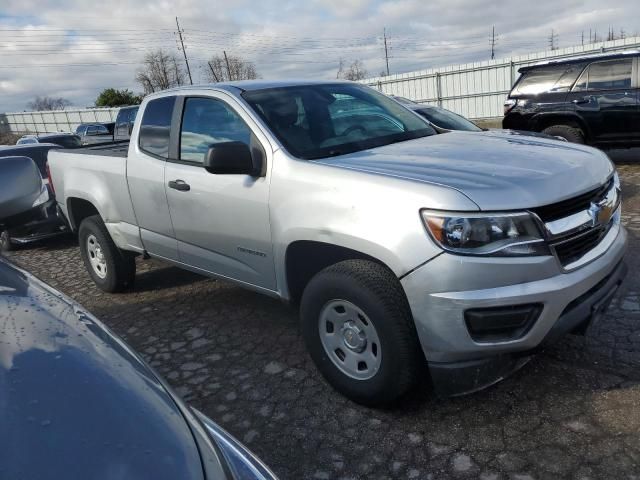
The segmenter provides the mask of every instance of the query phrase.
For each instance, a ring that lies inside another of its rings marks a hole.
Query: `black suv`
[[[504,110],[503,128],[541,132],[555,136],[560,136],[572,142],[604,146],[627,146],[640,143],[640,80],[639,65],[640,51],[594,55],[545,63],[521,68],[521,75],[513,87],[505,103]]]

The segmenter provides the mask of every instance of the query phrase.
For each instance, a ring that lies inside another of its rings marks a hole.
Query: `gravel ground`
[[[624,220],[630,232],[629,276],[606,316],[583,337],[569,337],[540,353],[516,375],[489,389],[467,397],[452,399],[434,399],[426,385],[392,409],[378,410],[357,406],[333,391],[317,373],[304,348],[294,310],[275,301],[224,282],[208,279],[153,261],[139,262],[136,290],[119,296],[98,292],[84,270],[75,241],[66,238],[10,254],[11,259],[83,304],[140,352],[187,401],[210,416],[255,451],[283,479],[438,479],[461,478],[504,479],[640,479],[640,276],[640,165],[619,166],[623,180]]]

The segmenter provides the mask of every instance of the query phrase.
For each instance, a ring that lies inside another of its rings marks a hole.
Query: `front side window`
[[[169,157],[169,145],[171,126],[171,122],[176,96],[156,98],[148,102],[143,113],[139,136],[139,146],[141,150],[165,159]]]
[[[216,143],[238,141],[250,145],[251,130],[238,114],[223,101],[210,98],[186,98],[184,109],[180,137],[180,160],[202,164],[209,148]]]
[[[314,159],[340,155],[435,134],[434,130],[423,120],[390,98],[362,85],[339,83],[282,87],[243,92],[242,96],[264,121],[275,135],[292,155],[305,159]]]
[[[609,90],[631,88],[632,66],[633,59],[629,58],[628,59],[604,61],[592,63],[581,76],[574,88],[574,91],[595,90]]]

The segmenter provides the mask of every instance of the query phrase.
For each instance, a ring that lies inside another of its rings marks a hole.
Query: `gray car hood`
[[[613,172],[613,167],[607,156],[602,152],[593,148],[552,140],[521,135],[482,135],[477,133],[457,131],[445,134],[426,137],[321,160],[325,164],[428,183],[443,185],[460,191],[478,205],[481,210],[510,210],[536,207],[553,203],[573,197],[602,185]]]

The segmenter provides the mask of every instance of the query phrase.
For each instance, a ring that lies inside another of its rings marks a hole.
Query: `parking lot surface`
[[[115,295],[98,292],[84,269],[75,240],[68,238],[9,253],[11,259],[81,303],[133,346],[184,398],[243,441],[269,465],[281,479],[438,479],[461,478],[502,479],[640,479],[640,252],[640,166],[631,164],[618,167],[623,180],[624,222],[629,230],[630,247],[626,257],[631,271],[606,316],[582,337],[571,336],[538,354],[524,369],[501,383],[478,394],[452,399],[435,399],[426,385],[390,410],[370,409],[354,404],[333,391],[318,374],[306,352],[299,331],[297,313],[293,308],[225,282],[207,279],[155,261],[139,261],[137,283],[133,292]]]

